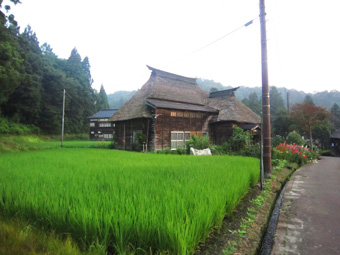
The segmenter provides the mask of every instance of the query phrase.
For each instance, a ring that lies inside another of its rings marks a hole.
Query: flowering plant
[[[298,163],[296,164],[302,165],[313,159],[313,155],[308,148],[304,147],[305,146],[296,145],[295,143],[291,144],[287,144],[286,140],[284,143],[281,143],[274,148],[273,151],[273,158],[282,159],[289,160],[287,161]]]

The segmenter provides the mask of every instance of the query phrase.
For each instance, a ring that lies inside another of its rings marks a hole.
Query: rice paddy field
[[[199,243],[204,241],[212,230],[220,226],[225,215],[231,213],[239,201],[247,192],[250,186],[258,183],[259,173],[259,161],[253,158],[222,156],[198,157],[187,155],[175,155],[147,154],[110,150],[64,148],[14,153],[0,154],[0,214],[6,217],[22,218],[41,228],[58,233],[64,236],[71,236],[84,250],[93,245],[103,247],[111,253],[124,254],[192,254]]]

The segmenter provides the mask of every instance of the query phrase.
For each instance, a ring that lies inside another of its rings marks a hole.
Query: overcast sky
[[[261,86],[261,56],[259,14],[259,0],[109,0],[57,0],[22,0],[23,3],[12,8],[22,32],[28,23],[36,33],[40,43],[48,42],[59,58],[69,58],[72,49],[76,47],[82,58],[89,56],[91,71],[94,82],[93,87],[98,90],[103,83],[107,94],[122,90],[137,90],[148,80],[150,72],[145,65],[184,76],[211,79],[226,86]],[[269,77],[269,84],[279,87],[292,88],[309,92],[340,89],[340,43],[339,22],[340,0],[266,0]],[[208,47],[201,48],[231,32],[255,18],[254,24],[241,28]]]

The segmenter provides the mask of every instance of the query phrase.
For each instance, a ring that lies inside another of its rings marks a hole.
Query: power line
[[[259,17],[257,17],[231,31],[215,40],[203,46],[188,54],[176,60],[171,63],[167,64],[160,68],[162,69],[169,66],[181,61],[185,59],[210,46],[227,37],[241,29],[249,26],[253,24]],[[136,80],[144,77],[148,77],[146,75],[142,75],[138,77],[136,77]]]
[[[233,30],[213,41],[199,48],[183,57],[163,67],[163,68],[173,64],[181,61],[186,58],[191,56],[204,49],[210,46],[227,37],[239,30],[245,27],[247,27],[254,23],[254,21],[258,19],[260,17],[257,17],[255,18]]]
[[[82,106],[78,104],[77,100],[75,100],[66,90],[66,96],[67,94],[72,101],[74,103],[79,107],[83,109],[84,110],[88,111],[90,113],[94,111],[90,110],[89,109],[89,108]]]

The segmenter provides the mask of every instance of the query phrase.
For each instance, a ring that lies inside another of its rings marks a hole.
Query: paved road
[[[314,163],[303,167],[295,172],[286,186],[286,190],[281,205],[279,220],[276,233],[274,246],[271,254],[279,255],[290,254],[327,255],[340,254],[340,158],[324,157],[318,163]]]

